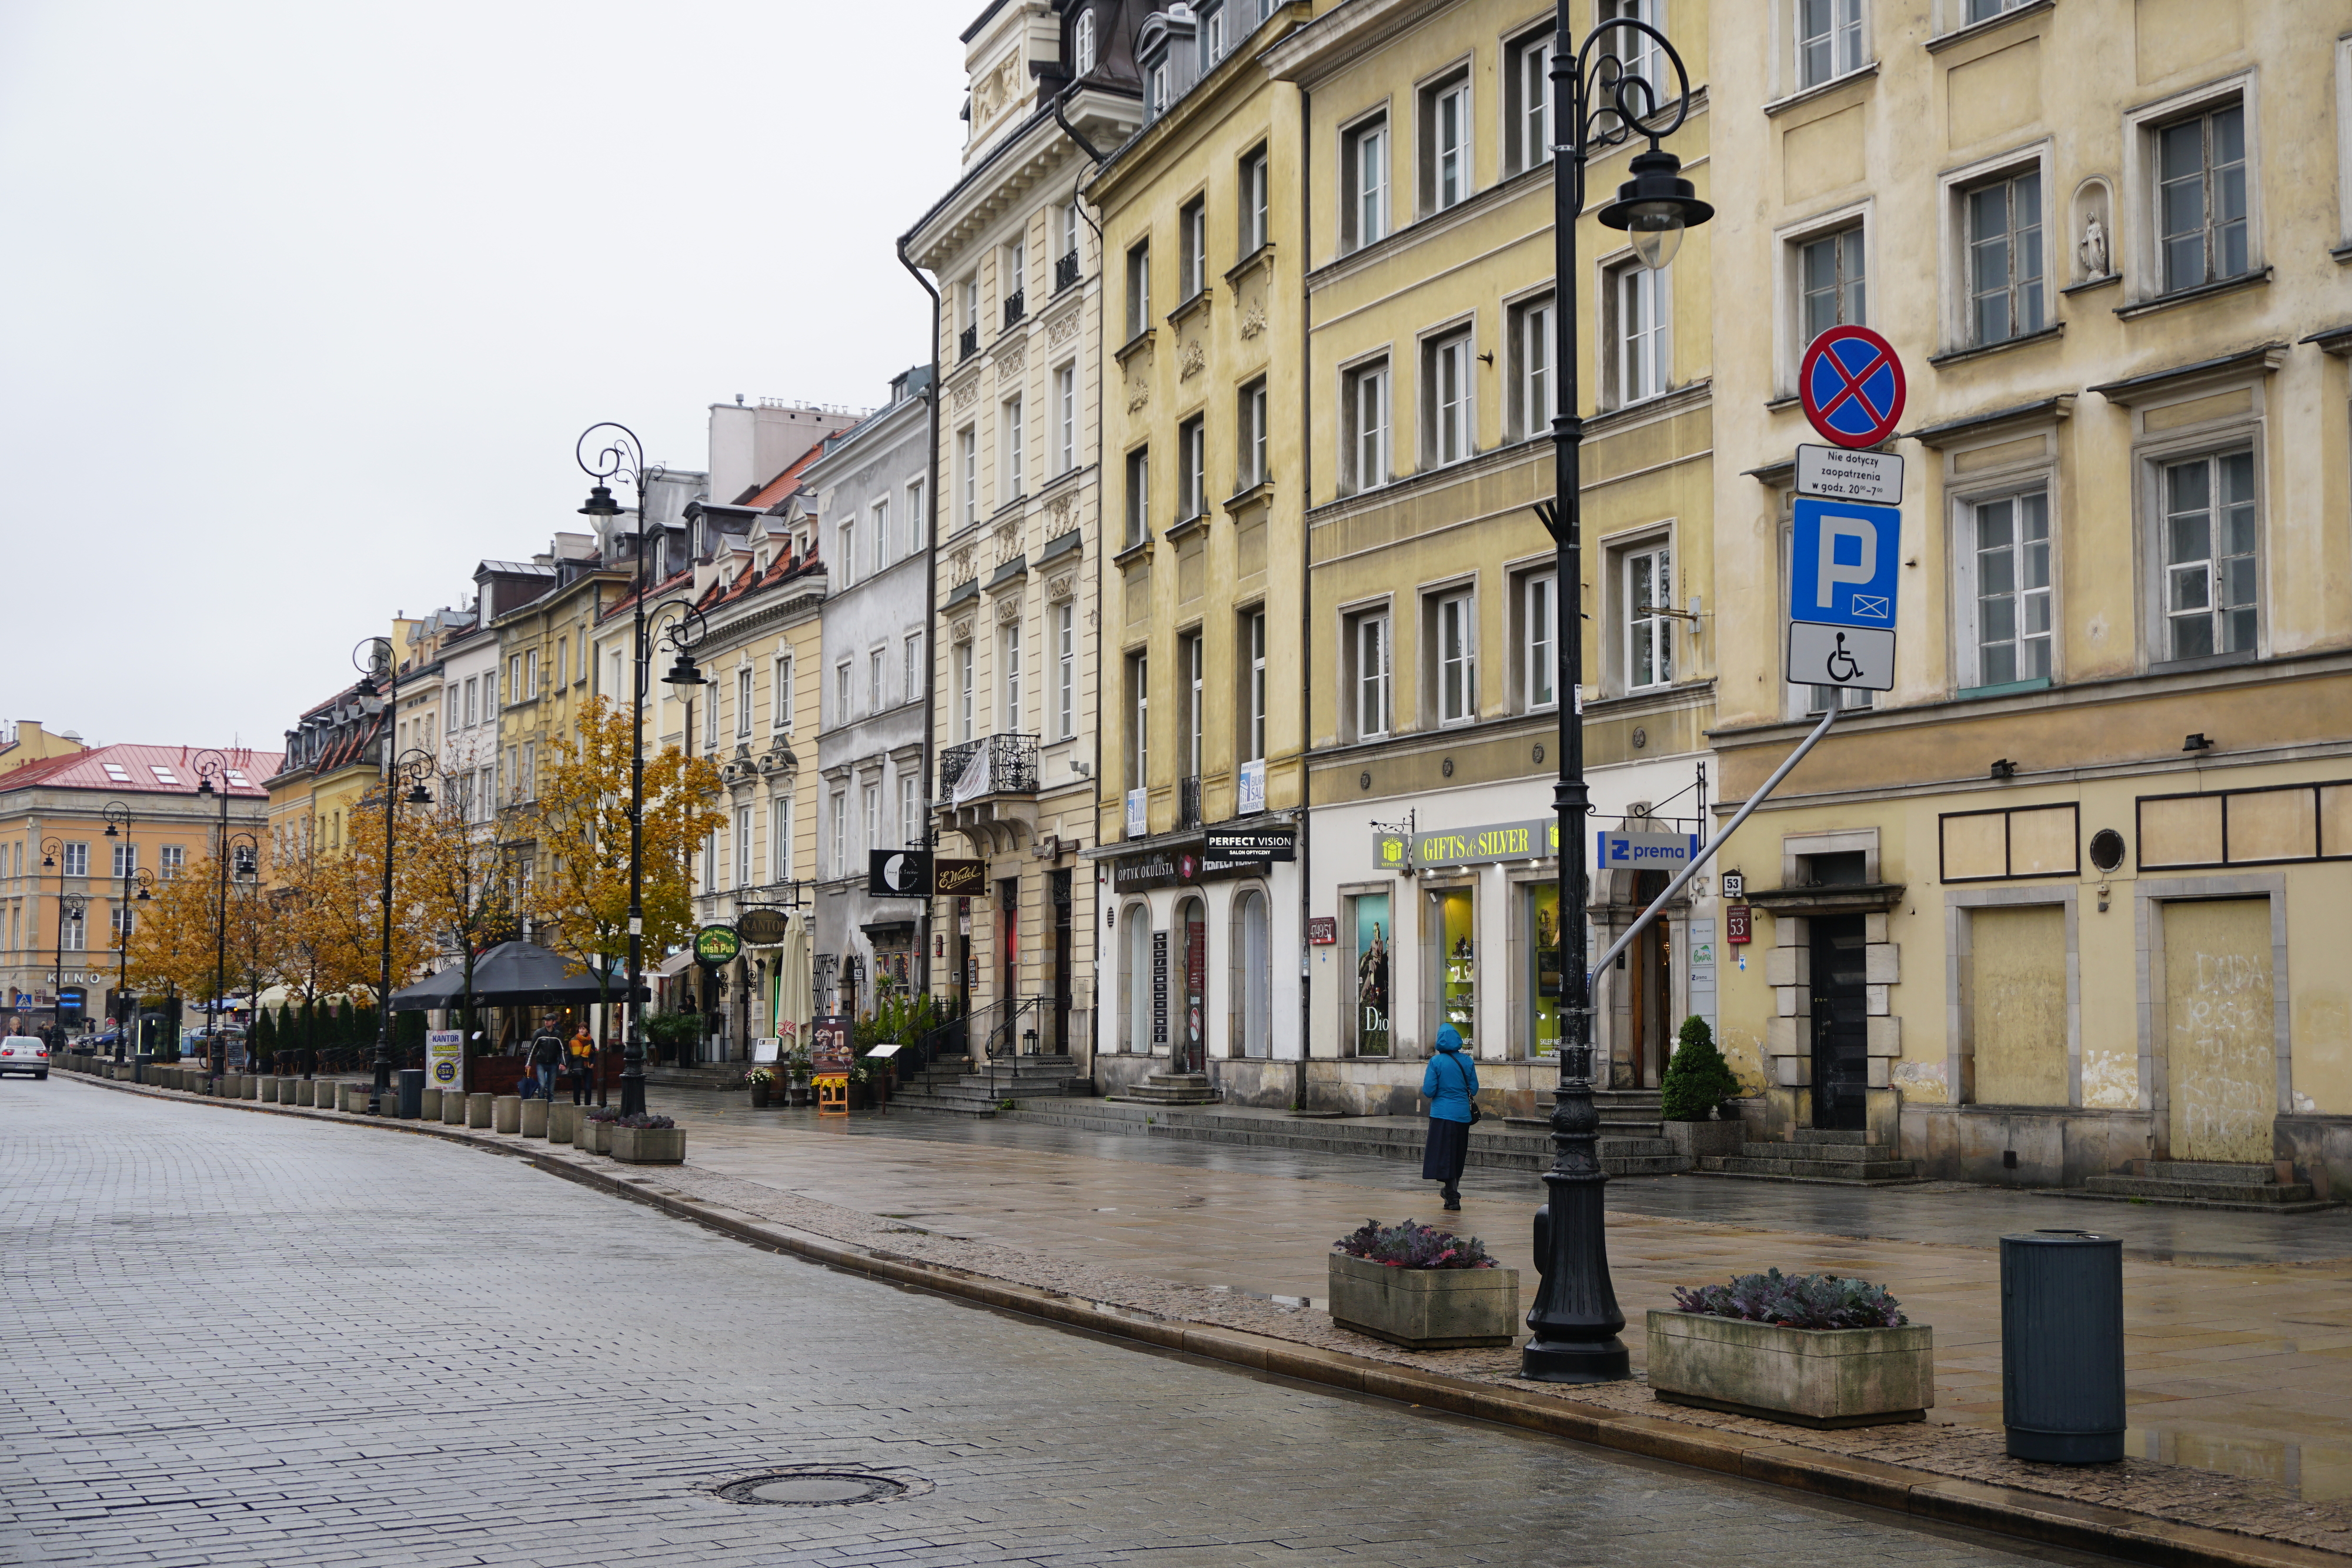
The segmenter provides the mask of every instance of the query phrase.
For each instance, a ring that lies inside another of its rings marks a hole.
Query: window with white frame
[[[1548,26],[1517,37],[1506,47],[1506,168],[1512,175],[1548,165],[1552,162],[1549,70],[1556,30]]]
[[[999,632],[997,653],[1003,705],[1000,728],[1003,733],[1019,733],[1024,730],[1023,674],[1021,622],[1017,620],[1002,624]]]
[[[1622,655],[1626,690],[1634,691],[1669,685],[1672,681],[1674,583],[1671,549],[1663,541],[1622,551],[1621,585],[1624,631]]]
[[[1128,789],[1141,789],[1148,783],[1150,695],[1148,655],[1139,650],[1125,656],[1128,729],[1126,754],[1129,766]]]
[[[1025,455],[1023,399],[1016,397],[1003,402],[1001,413],[1001,428],[1003,433],[1004,466],[1002,504],[1025,495]]]
[[[792,724],[793,661],[789,655],[777,655],[772,662],[771,723],[772,728],[779,731],[791,729]]]
[[[1202,5],[1198,11],[1197,36],[1199,53],[1199,75],[1205,76],[1224,55],[1226,48],[1226,24],[1225,6],[1219,3]]]
[[[739,668],[736,674],[735,705],[736,717],[735,732],[739,738],[751,735],[754,708],[754,670],[748,664]]]
[[[1672,377],[1671,308],[1671,268],[1653,269],[1631,262],[1609,270],[1604,305],[1610,337],[1610,393],[1616,407],[1630,404],[1659,394],[1670,388]]]
[[[520,799],[528,801],[536,800],[536,767],[537,741],[527,741],[520,747]]]
[[[1341,468],[1343,480],[1351,490],[1362,491],[1386,483],[1390,476],[1390,406],[1388,361],[1382,360],[1350,369],[1342,379],[1343,449]]]
[[[906,486],[906,508],[908,523],[908,547],[910,552],[925,549],[928,533],[928,517],[925,506],[925,482],[919,478]]]
[[[2234,99],[2154,130],[2158,252],[2163,292],[2170,293],[2242,276],[2252,270],[2245,110],[2242,101]]]
[[[1266,481],[1270,476],[1268,464],[1267,382],[1262,378],[1244,386],[1238,394],[1236,444],[1237,458],[1236,492],[1245,491]]]
[[[160,853],[160,871],[163,881],[175,880],[185,868],[185,846],[168,844],[162,847]]]
[[[1206,287],[1207,243],[1204,197],[1196,197],[1181,209],[1179,216],[1180,264],[1179,301],[1187,302],[1198,297]]]
[[[1969,187],[1962,193],[1969,342],[1983,347],[2040,331],[2047,325],[2042,179],[2038,168],[2011,173]]]
[[[1178,510],[1180,521],[1205,516],[1208,509],[1206,477],[1204,418],[1197,416],[1181,425],[1178,432],[1179,483]]]
[[[970,741],[975,737],[975,674],[974,644],[969,641],[956,644],[954,653],[957,696],[957,729],[959,741]]]
[[[1079,413],[1076,368],[1074,361],[1055,368],[1053,376],[1054,465],[1056,474],[1070,472],[1077,466]]]
[[[1265,758],[1267,705],[1265,612],[1261,606],[1244,612],[1241,617],[1241,644],[1244,664],[1240,737],[1241,761],[1256,761]]]
[[[1262,146],[1243,157],[1239,167],[1238,210],[1238,254],[1244,258],[1260,250],[1268,241],[1269,163],[1267,149]]]
[[[898,834],[901,844],[911,846],[920,841],[922,828],[916,775],[902,770],[898,776]]]
[[[1026,249],[1024,241],[1017,239],[1003,247],[1000,254],[999,284],[1005,326],[1009,327],[1022,319],[1025,312]]]
[[[1965,502],[1960,508],[1966,530],[1961,543],[1959,611],[1969,685],[1997,686],[2053,676],[2053,559],[2047,488],[2039,486],[2018,493]]]
[[[868,711],[879,713],[884,706],[885,652],[877,647],[868,651]]]
[[[1096,18],[1092,9],[1081,11],[1076,20],[1073,28],[1073,57],[1074,75],[1082,78],[1093,70],[1097,62],[1097,44]]]
[[[1196,631],[1180,636],[1177,649],[1180,672],[1180,743],[1182,747],[1181,766],[1184,778],[1196,779],[1202,774],[1204,751],[1205,665],[1204,636]]]
[[[858,564],[856,554],[857,528],[856,521],[845,521],[837,528],[838,544],[837,559],[842,587],[846,588],[854,583]]]
[[[136,870],[137,859],[137,846],[133,844],[117,843],[111,847],[111,876],[118,879],[131,875]]]
[[[1811,88],[1860,69],[1864,63],[1864,0],[1793,0],[1795,14],[1795,62],[1798,87]]]
[[[1150,536],[1150,467],[1148,448],[1139,447],[1128,454],[1125,462],[1126,477],[1125,495],[1125,541],[1129,548],[1144,542]]]
[[[922,640],[919,635],[908,637],[902,643],[902,701],[914,701],[925,689],[925,672],[922,661]]]
[[[1463,460],[1473,454],[1475,431],[1471,334],[1465,329],[1423,343],[1423,460],[1427,465],[1440,465]]]
[[[1509,413],[1513,431],[1519,439],[1534,439],[1548,434],[1555,413],[1553,362],[1556,327],[1549,295],[1514,306],[1509,312],[1511,404]]]
[[[1473,189],[1470,79],[1465,68],[1424,86],[1420,92],[1421,171],[1420,207],[1424,214],[1444,211],[1467,199]]]
[[[1518,584],[1518,643],[1522,650],[1519,697],[1524,711],[1538,710],[1555,706],[1557,696],[1558,632],[1557,577],[1554,571],[1532,571],[1521,576]]]
[[[1152,326],[1150,286],[1150,247],[1147,241],[1131,246],[1127,254],[1126,298],[1127,307],[1126,337],[1131,340]]]
[[[1798,349],[1801,352],[1820,333],[1833,326],[1867,324],[1866,260],[1864,228],[1859,225],[1804,239],[1794,245],[1799,312]]]
[[[770,859],[772,882],[781,883],[792,881],[793,873],[792,844],[792,803],[789,796],[772,797],[770,807]]]
[[[1156,118],[1167,109],[1171,101],[1171,73],[1170,62],[1163,57],[1151,63],[1146,68],[1145,105],[1147,118]]]
[[[1053,212],[1052,229],[1056,246],[1055,256],[1057,264],[1055,282],[1058,288],[1076,281],[1079,247],[1080,211],[1075,196],[1071,202],[1058,205]]]
[[[2167,462],[2161,465],[2165,659],[2181,660],[2256,653],[2259,627],[2260,520],[2253,453],[2241,450]]]
[[[1476,717],[1476,641],[1474,596],[1465,590],[1433,594],[1430,601],[1430,668],[1438,721],[1441,725],[1465,723]]]
[[[830,868],[834,877],[845,877],[849,874],[846,822],[848,812],[846,790],[835,790],[831,797],[831,851]]]
[[[1058,739],[1075,737],[1076,705],[1076,645],[1074,601],[1065,601],[1054,606],[1051,616],[1055,646],[1055,697],[1056,721],[1054,733]]]
[[[755,882],[754,838],[753,831],[753,807],[747,803],[737,808],[735,813],[735,883],[738,887],[749,887]]]
[[[870,538],[869,571],[878,573],[890,562],[890,501],[887,496],[873,501],[869,507],[867,523]]]
[[[959,312],[961,329],[976,333],[980,321],[980,286],[976,273],[962,279],[958,288]]]
[[[881,789],[878,784],[866,784],[862,789],[865,842],[865,848],[869,853],[881,848]]]
[[[975,526],[979,518],[979,470],[978,433],[975,425],[966,425],[957,434],[959,497],[958,500],[959,522],[961,527]]]
[[[1608,29],[1607,51],[1620,60],[1625,75],[1643,80],[1659,94],[1661,102],[1672,86],[1664,58],[1655,38],[1637,28],[1612,24],[1639,23],[1662,31],[1661,0],[1599,0],[1595,26]]]
[[[853,711],[853,686],[852,667],[850,662],[845,659],[837,663],[835,698],[835,724],[838,726],[849,723]]]
[[[1342,134],[1342,242],[1347,249],[1360,248],[1384,237],[1389,229],[1389,146],[1385,117],[1374,117],[1350,127]]]

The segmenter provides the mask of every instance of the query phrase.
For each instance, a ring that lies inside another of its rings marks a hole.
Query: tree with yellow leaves
[[[464,997],[470,998],[475,962],[485,948],[509,937],[518,929],[518,913],[504,852],[490,823],[468,820],[466,800],[444,779],[435,806],[409,810],[402,818],[397,846],[408,884],[430,934],[443,953],[454,953],[465,977]],[[469,1039],[474,1026],[469,1007],[463,1026]]]
[[[614,972],[625,969],[628,945],[632,730],[628,711],[600,696],[583,713],[575,734],[552,740],[534,805],[541,860],[528,889],[537,939],[596,975],[604,1001],[610,1004]],[[686,940],[693,924],[690,858],[695,847],[724,823],[724,813],[715,802],[721,782],[716,765],[670,745],[646,760],[642,844],[643,952],[648,963]]]
[[[342,854],[324,858],[317,866],[325,896],[317,902],[325,921],[323,935],[333,965],[343,977],[342,990],[364,992],[380,1009],[384,1005],[382,980],[387,819],[381,783],[350,810]],[[420,895],[423,857],[415,852],[422,835],[428,833],[435,820],[431,808],[410,804],[396,789],[391,845],[393,862],[392,914],[389,928],[391,984],[395,989],[414,977],[436,951],[430,915]]]

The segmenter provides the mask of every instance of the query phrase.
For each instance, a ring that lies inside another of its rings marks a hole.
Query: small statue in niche
[[[2086,217],[2079,254],[2085,278],[2099,278],[2107,276],[2109,259],[2107,240],[2102,222],[2095,212]]]

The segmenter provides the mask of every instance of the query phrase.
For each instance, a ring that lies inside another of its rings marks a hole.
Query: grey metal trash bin
[[[2000,1238],[2003,1417],[2010,1458],[2067,1464],[2110,1462],[2125,1458],[2126,1390],[2120,1239],[2077,1230],[2053,1229]]]
[[[397,1094],[397,1114],[400,1119],[418,1119],[422,1113],[422,1098],[426,1072],[422,1069],[403,1069],[398,1073]]]

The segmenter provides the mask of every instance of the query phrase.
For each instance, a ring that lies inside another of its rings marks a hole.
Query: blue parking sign
[[[1790,620],[1892,631],[1895,625],[1898,575],[1901,564],[1900,507],[1798,497],[1795,502],[1790,575]]]

